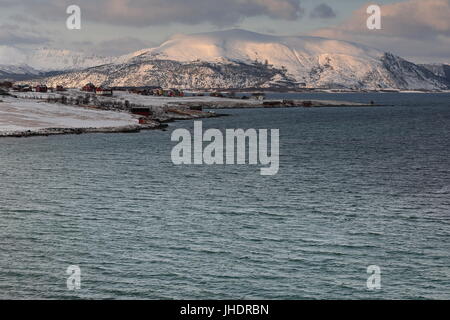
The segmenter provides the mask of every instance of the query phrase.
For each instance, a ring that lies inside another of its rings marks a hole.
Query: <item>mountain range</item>
[[[52,86],[61,85],[68,87],[79,87],[90,81],[96,85],[117,86],[157,86],[187,89],[234,88],[283,88],[288,89],[309,88],[388,89],[398,89],[413,90],[420,89],[433,90],[450,88],[450,65],[417,65],[393,54],[351,42],[307,36],[281,36],[265,35],[238,29],[233,30],[189,35],[177,35],[157,47],[142,50],[119,57],[111,57],[89,56],[64,50],[39,49],[28,54],[16,55],[16,61],[5,67],[5,60],[0,58],[0,79],[3,73],[11,75],[15,72],[11,65],[19,69],[17,74],[28,75],[29,79]]]

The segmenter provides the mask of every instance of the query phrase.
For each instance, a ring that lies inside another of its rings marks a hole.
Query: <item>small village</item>
[[[184,97],[184,93],[182,90],[174,89],[164,89],[160,87],[116,87],[96,86],[92,83],[88,83],[79,90],[86,92],[93,93],[100,96],[113,96],[113,91],[128,91],[132,93],[146,96],[175,97]],[[9,90],[15,92],[37,92],[41,93],[56,92],[66,92],[68,88],[64,88],[61,84],[55,87],[48,87],[47,85],[39,84],[33,87],[32,85],[26,84],[15,84],[9,81],[2,81],[0,84],[0,88],[4,90]]]
[[[41,84],[34,86],[27,84],[15,84],[9,81],[0,82],[0,95],[7,95],[21,99],[29,99],[74,106],[104,110],[117,111],[126,111],[141,116],[138,123],[143,124],[150,120],[154,120],[165,122],[178,119],[204,117],[210,117],[214,115],[212,112],[202,113],[202,108],[197,107],[181,108],[177,111],[172,105],[170,109],[162,108],[160,104],[148,103],[155,100],[145,99],[145,97],[175,98],[181,98],[185,97],[185,93],[177,89],[164,89],[160,87],[116,87],[96,86],[92,83],[88,83],[79,89],[68,88],[58,85],[54,87],[50,87]],[[176,116],[166,114],[168,113],[176,114]],[[144,97],[144,99],[139,99],[138,96]]]
[[[82,88],[67,88],[61,85],[50,87],[43,84],[32,85],[7,81],[2,81],[0,85],[0,113],[10,120],[0,124],[0,136],[25,136],[46,134],[62,134],[92,132],[137,132],[141,130],[160,129],[166,128],[168,123],[174,121],[217,117],[226,115],[213,110],[220,110],[242,108],[306,108],[329,107],[371,107],[376,106],[372,101],[366,104],[345,101],[268,99],[265,93],[257,92],[238,92],[230,90],[214,91],[185,92],[177,89],[166,89],[159,87],[117,87],[97,86],[92,83],[86,83]],[[89,131],[86,127],[88,122],[78,121],[91,112],[108,113],[108,117],[126,119],[126,126],[116,126],[114,122],[108,122],[108,127],[102,122],[103,116],[97,113],[94,117],[100,119],[102,124],[101,128],[94,122],[89,122]],[[42,131],[36,132],[35,127],[29,128],[23,125],[12,134],[6,127],[16,128],[16,123],[46,123]],[[57,123],[47,123],[48,119],[61,114],[63,109],[68,111],[82,129],[73,127],[70,116],[62,116]],[[32,121],[30,117],[40,115],[40,107],[45,109],[44,121],[38,117]],[[65,127],[67,123],[71,123],[70,128]]]
[[[196,106],[185,106],[175,103],[185,96],[184,92],[176,89],[165,89],[158,87],[119,87],[112,88],[104,86],[99,86],[89,83],[78,89],[68,88],[61,86],[50,87],[40,84],[34,86],[27,84],[4,81],[0,83],[0,112],[3,116],[0,122],[0,136],[28,136],[96,132],[137,132],[141,130],[163,129],[167,127],[166,123],[178,120],[183,120],[214,117],[220,116],[212,111],[204,112],[202,107]],[[78,121],[93,113],[94,119],[99,119],[98,126],[93,122],[85,121],[85,123]],[[63,114],[57,122],[46,122],[50,119],[55,119]],[[73,121],[78,122],[79,128],[73,128]],[[69,128],[65,127],[67,123],[71,123]],[[114,122],[109,121],[110,118],[115,118]],[[23,124],[29,124],[29,128]]]

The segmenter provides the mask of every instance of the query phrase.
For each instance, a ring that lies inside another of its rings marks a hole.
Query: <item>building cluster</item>
[[[124,89],[131,93],[136,94],[147,96],[151,96],[170,97],[184,97],[184,94],[185,95],[183,91],[178,89],[164,89],[160,87],[143,87],[141,88],[134,88]]]
[[[11,89],[13,87],[13,83],[8,81],[4,81],[0,82],[0,88],[5,89]]]
[[[81,90],[85,92],[95,93],[96,95],[103,96],[113,96],[113,90],[110,88],[105,86],[101,86],[97,87],[93,84],[91,83],[89,83],[85,85]]]
[[[11,90],[17,92],[38,92],[42,93],[51,92],[62,92],[67,90],[64,87],[59,85],[55,87],[48,87],[45,85],[37,85],[33,87],[32,85],[26,84],[15,84],[11,82],[7,81],[2,81],[4,82],[0,82],[0,87],[5,89],[7,90]]]
[[[0,96],[6,96],[10,94],[8,92],[11,87],[12,87],[12,83],[8,82],[0,82]]]
[[[148,96],[171,97],[184,97],[185,93],[181,90],[177,89],[164,89],[160,87],[117,87],[97,86],[92,83],[88,83],[81,88],[81,91],[95,94],[99,96],[113,96],[114,91],[126,91],[134,94]],[[67,91],[67,89],[60,85],[53,87],[49,87],[43,84],[39,84],[35,86],[28,84],[14,84],[13,82],[5,81],[0,81],[0,88],[17,92],[38,92],[42,93],[53,92],[60,92]]]
[[[114,91],[126,91],[134,94],[147,96],[176,97],[184,97],[184,92],[178,89],[164,89],[160,87],[111,87],[113,88],[103,86],[97,87],[92,83],[88,83],[80,90],[87,92],[96,93],[97,95],[108,96],[112,96]]]

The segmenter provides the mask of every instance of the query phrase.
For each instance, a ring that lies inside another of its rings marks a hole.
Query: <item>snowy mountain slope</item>
[[[286,76],[284,71],[260,65],[252,65],[235,62],[223,63],[201,62],[189,62],[183,63],[171,60],[150,60],[145,62],[124,64],[111,64],[80,71],[67,73],[48,78],[44,82],[51,86],[62,85],[69,87],[79,87],[89,82],[99,85],[114,86],[160,86],[166,88],[197,89],[226,88],[295,87],[295,80]]]
[[[159,47],[147,50],[146,55],[162,57],[167,59],[185,62],[199,60],[213,62],[219,62],[224,59],[248,62],[269,60],[269,63],[279,67],[284,66],[290,69],[294,70],[300,66],[309,67],[315,62],[315,57],[332,53],[358,57],[361,56],[378,58],[384,53],[365,47],[356,45],[351,43],[315,37],[283,37],[260,34],[243,30],[233,30],[199,34],[185,36],[179,35],[167,41]],[[144,52],[141,52],[141,57],[145,57]]]
[[[41,72],[30,67],[26,65],[22,66],[10,66],[0,65],[0,80],[23,80],[32,79],[36,77],[41,76]]]
[[[109,64],[69,73],[46,79],[51,84],[60,83],[67,86],[79,86],[87,82],[92,82],[98,85],[156,85],[185,88],[230,88],[282,86],[291,88],[314,87],[364,89],[394,88],[403,89],[448,89],[448,81],[423,67],[413,64],[393,55],[364,46],[348,42],[314,37],[284,37],[265,35],[242,30],[223,31],[191,35],[179,35],[154,48],[146,49],[117,58]]]
[[[391,74],[391,78],[394,79],[397,84],[400,88],[423,89],[427,89],[429,90],[439,88],[443,89],[450,88],[450,82],[446,79],[435,74],[428,69],[405,60],[392,54],[386,53],[382,59],[383,65],[387,71]]]
[[[6,65],[0,65],[0,72],[3,73],[7,74],[26,75],[39,75],[40,73],[41,72],[27,65],[16,66]]]
[[[427,69],[437,76],[445,78],[450,82],[450,65],[448,64],[423,64],[421,66]]]
[[[95,55],[87,55],[83,53],[66,50],[42,48],[35,50],[11,47],[9,46],[0,46],[0,65],[9,67],[10,68],[17,67],[28,68],[41,71],[39,72],[59,71],[78,70],[100,65],[114,62],[116,58],[110,57],[102,57]]]
[[[91,67],[110,63],[114,61],[114,58],[110,57],[107,58],[95,55],[87,55],[83,53],[66,50],[45,49],[41,49],[35,51],[27,57],[28,59],[28,65],[32,66],[32,67],[42,71],[55,71],[74,70],[78,70]]]

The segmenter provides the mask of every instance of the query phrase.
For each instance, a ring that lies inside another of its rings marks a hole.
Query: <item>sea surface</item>
[[[229,117],[203,120],[203,128],[253,128],[280,129],[280,170],[277,176],[260,176],[260,166],[239,165],[207,166],[174,166],[171,161],[171,131],[177,128],[193,129],[193,121],[173,122],[167,131],[149,131],[136,134],[96,134],[0,139],[0,299],[341,299],[450,299],[450,94],[306,94],[275,97],[373,102],[390,106],[365,108],[223,110]],[[81,268],[81,291],[68,291],[66,269],[73,264]],[[367,289],[368,269],[372,264],[381,268],[381,289],[373,291]]]

